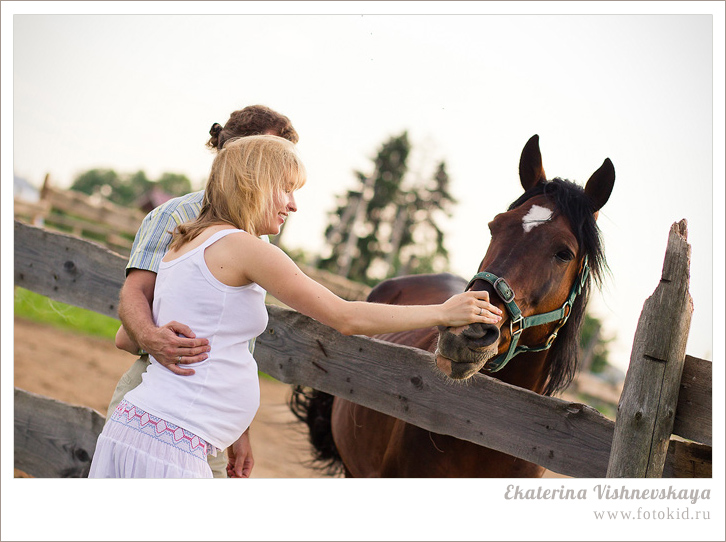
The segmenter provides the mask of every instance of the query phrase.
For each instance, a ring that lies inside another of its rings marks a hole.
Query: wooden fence
[[[77,236],[91,239],[123,255],[128,255],[135,235],[146,213],[140,210],[119,206],[101,197],[89,196],[78,191],[60,189],[52,186],[47,174],[40,195],[39,202],[29,202],[18,199],[14,199],[14,213],[16,219],[35,225],[62,232],[69,232]]]
[[[347,337],[303,315],[284,308],[268,305],[269,325],[257,342],[256,357],[261,370],[284,382],[312,387],[390,414],[430,430],[458,437],[535,462],[557,473],[575,477],[635,476],[711,477],[711,362],[681,353],[689,329],[681,321],[677,340],[651,335],[653,322],[664,320],[662,303],[673,295],[670,285],[687,281],[682,303],[688,304],[687,272],[671,263],[671,253],[688,249],[682,225],[673,225],[664,267],[664,279],[644,307],[638,331],[616,423],[587,405],[539,395],[479,374],[462,385],[453,385],[432,369],[433,357],[429,352],[358,336]],[[125,259],[93,243],[15,222],[15,284],[58,300],[116,317],[118,293],[123,281]],[[56,477],[65,472],[79,472],[93,453],[100,415],[90,421],[69,416],[67,423],[48,424],[34,421],[43,415],[37,411],[40,399],[16,390],[15,435],[16,465],[33,460],[57,464]],[[32,442],[41,450],[40,441],[58,442],[68,436],[70,424],[78,434],[91,434],[80,445],[63,447],[62,457],[30,458],[22,443]],[[636,435],[639,468],[623,471],[623,455],[615,452]],[[673,344],[673,348],[643,350],[638,344],[653,344],[653,340]],[[642,385],[660,378],[656,393],[646,393]],[[25,465],[29,475],[41,471],[41,466]],[[655,366],[661,371],[655,375],[648,367]],[[677,257],[684,264],[689,258]],[[657,333],[672,332],[658,328]]]

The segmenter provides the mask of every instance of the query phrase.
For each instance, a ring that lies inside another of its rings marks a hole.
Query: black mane
[[[592,203],[582,187],[568,180],[557,178],[539,183],[526,192],[510,205],[509,210],[515,209],[534,196],[544,195],[556,206],[556,212],[564,216],[569,222],[577,241],[580,256],[587,255],[590,271],[581,293],[575,300],[569,319],[559,332],[558,337],[550,349],[548,357],[552,360],[546,385],[543,395],[551,395],[566,388],[575,376],[579,362],[579,345],[580,331],[593,280],[599,289],[602,284],[604,273],[608,271],[599,229],[595,220]]]

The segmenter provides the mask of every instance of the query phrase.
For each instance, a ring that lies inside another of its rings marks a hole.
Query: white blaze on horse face
[[[552,217],[553,211],[547,208],[536,205],[533,205],[527,214],[523,217],[522,222],[523,228],[526,234],[529,232],[535,227],[545,222],[549,221]]]

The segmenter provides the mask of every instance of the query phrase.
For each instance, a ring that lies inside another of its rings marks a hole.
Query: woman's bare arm
[[[214,255],[208,251],[208,258],[227,258],[246,279],[260,285],[276,298],[298,311],[346,334],[372,335],[435,326],[460,326],[475,322],[496,323],[501,319],[501,311],[489,303],[488,293],[484,291],[461,293],[438,305],[402,306],[343,300],[312,279],[306,276],[284,252],[275,246],[261,241],[245,233],[228,236],[230,246],[220,245]],[[235,256],[229,258],[230,250]]]

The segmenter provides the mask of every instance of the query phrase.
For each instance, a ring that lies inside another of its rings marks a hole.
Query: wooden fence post
[[[662,477],[671,432],[672,433],[693,307],[692,299],[689,292],[690,246],[687,242],[687,222],[682,220],[671,225],[661,279],[653,295],[646,300],[636,329],[629,367],[619,405],[607,473],[607,477]]]

